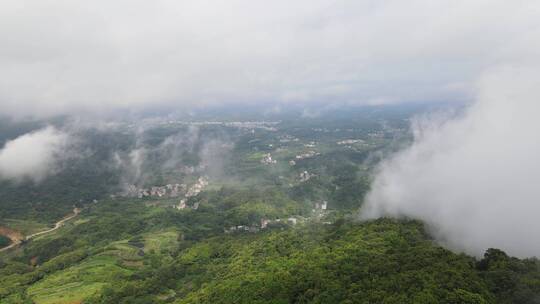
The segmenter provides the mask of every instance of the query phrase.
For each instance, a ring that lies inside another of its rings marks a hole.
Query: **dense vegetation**
[[[52,223],[72,211],[74,205],[83,211],[60,229],[34,238],[0,254],[0,304],[35,303],[39,304],[76,303],[96,304],[101,303],[378,303],[540,303],[540,260],[514,258],[497,249],[487,249],[482,259],[452,252],[433,241],[419,221],[385,219],[363,222],[357,221],[357,212],[370,186],[371,170],[381,158],[408,142],[410,136],[405,129],[407,118],[419,109],[413,107],[405,109],[390,107],[352,109],[329,116],[301,119],[289,113],[269,117],[281,122],[258,128],[251,126],[238,128],[223,124],[152,123],[135,128],[128,123],[109,130],[90,128],[75,131],[81,139],[57,172],[40,182],[0,180],[0,225],[25,235],[49,229]],[[202,192],[185,198],[183,208],[179,207],[181,197],[127,197],[119,194],[127,182],[141,187],[162,186],[168,183],[184,183],[190,187],[202,175],[211,181]],[[43,125],[33,122],[16,125],[0,123],[0,143]],[[251,118],[252,113],[247,109],[230,113],[228,120]],[[132,161],[141,150],[144,156],[134,171]],[[207,119],[222,118],[223,113],[206,113]],[[0,235],[0,248],[8,245],[10,240]],[[274,160],[264,163],[269,152]]]
[[[360,223],[342,218],[329,225],[311,221],[294,228],[274,228],[256,233],[223,234],[220,228],[224,220],[216,211],[171,211],[125,201],[105,203],[86,211],[83,219],[71,225],[61,234],[31,242],[0,268],[0,295],[5,303],[65,303],[85,299],[84,303],[537,303],[540,290],[540,262],[534,259],[522,260],[509,257],[502,251],[490,248],[481,260],[454,253],[433,243],[419,222],[409,221],[380,220]],[[227,197],[232,199],[240,194],[236,193]]]
[[[7,246],[11,243],[11,241],[8,237],[1,235],[0,236],[0,248]]]

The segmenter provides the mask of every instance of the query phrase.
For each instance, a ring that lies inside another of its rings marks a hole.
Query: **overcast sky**
[[[67,0],[3,0],[0,5],[0,114],[45,116],[83,111],[103,112],[121,108],[137,108],[171,103],[181,109],[193,105],[239,102],[259,103],[322,102],[380,103],[412,101],[468,100],[473,94],[475,81],[485,70],[510,60],[507,50],[533,28],[538,28],[539,1],[456,0],[362,1],[298,0],[294,1],[224,0],[179,1],[175,0],[97,0],[89,1]]]

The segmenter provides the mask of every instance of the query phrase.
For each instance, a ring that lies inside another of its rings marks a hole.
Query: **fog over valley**
[[[491,0],[449,1],[296,0],[107,1],[7,0],[0,2],[0,304],[147,303],[167,304],[294,303],[361,303],[540,304],[540,161],[540,2]]]

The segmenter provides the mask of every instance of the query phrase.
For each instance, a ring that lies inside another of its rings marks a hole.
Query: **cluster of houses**
[[[294,226],[301,222],[305,222],[307,218],[299,217],[289,217],[285,219],[277,218],[279,219],[268,219],[264,218],[260,220],[260,225],[255,224],[253,225],[242,225],[232,226],[223,230],[227,233],[246,232],[255,233],[268,228],[275,226],[285,225]],[[316,213],[316,218],[321,218],[325,213],[327,209],[328,205],[328,201],[318,201],[320,202],[315,202],[313,212]],[[323,224],[331,224],[331,222],[323,222]]]
[[[160,121],[147,124],[150,125],[180,125],[203,126],[214,125],[220,126],[233,127],[243,129],[261,129],[269,131],[277,131],[276,125],[280,123],[279,121],[235,121],[229,122],[225,121],[188,121],[172,120],[167,121]],[[137,127],[133,125],[132,128]]]
[[[319,201],[321,202],[316,202],[314,207],[313,212],[319,212],[327,210],[328,202],[326,201]]]
[[[246,225],[242,225],[232,226],[229,228],[224,230],[225,233],[248,232],[255,233],[268,228],[274,225],[288,225],[293,226],[298,223],[299,219],[295,217],[290,217],[286,219],[273,219],[275,220],[267,219],[261,219],[260,225],[252,225],[250,226]]]
[[[154,186],[150,188],[139,188],[134,185],[128,185],[127,190],[121,195],[128,197],[134,197],[143,198],[147,197],[158,198],[171,198],[182,197],[178,205],[175,205],[174,208],[179,209],[191,208],[196,210],[199,206],[198,202],[191,206],[187,206],[187,200],[191,197],[197,196],[208,184],[208,178],[204,176],[198,178],[196,183],[189,187],[185,184],[170,184],[163,186]],[[98,203],[95,199],[94,203]]]
[[[279,142],[281,143],[298,142],[299,140],[299,139],[290,135],[286,134],[279,137]]]
[[[188,208],[192,208],[190,209],[197,210],[199,207],[200,202],[196,202],[192,205],[194,206],[188,206],[187,203],[187,199],[185,198],[183,199],[181,199],[179,204],[174,206],[175,209],[182,210]]]
[[[187,204],[187,200],[191,197],[197,196],[199,193],[203,191],[206,186],[208,186],[208,178],[206,177],[199,177],[199,178],[196,183],[189,188],[185,194],[183,199],[181,199],[178,205],[174,206],[174,208],[180,210],[188,208]],[[199,202],[195,202],[190,208],[196,210],[199,208]]]
[[[320,153],[315,151],[308,151],[308,152],[300,154],[295,156],[296,160],[300,160],[314,157],[320,155]]]
[[[170,197],[172,198],[177,197],[186,190],[187,186],[184,184],[169,184],[164,186],[154,186],[150,188],[139,188],[135,185],[128,185],[126,190],[123,196],[132,197],[144,198],[145,197],[155,197],[159,198]]]
[[[266,153],[260,161],[261,163],[266,165],[275,164],[277,163],[277,161],[273,159],[270,153]]]
[[[226,233],[243,232],[248,232],[255,233],[260,231],[260,228],[256,226],[239,225],[237,226],[233,226],[228,229],[224,229],[225,234]]]
[[[189,188],[185,195],[187,198],[198,195],[207,185],[208,187],[208,178],[206,177],[199,177],[196,183]]]
[[[294,226],[295,225],[298,223],[298,218],[294,217],[290,217],[286,219],[279,219],[279,218],[274,220],[266,219],[262,219],[261,222],[261,229],[265,229],[269,227],[269,225],[276,224],[286,224]]]
[[[360,139],[348,139],[346,140],[338,141],[337,144],[340,145],[349,145],[359,143],[364,143],[364,140]]]
[[[379,138],[384,138],[385,134],[385,132],[383,131],[374,131],[376,132],[371,132],[367,134],[370,138],[381,139]]]
[[[322,128],[312,128],[313,131],[318,132],[328,133],[333,132],[358,132],[362,130],[360,129],[354,129],[350,128],[344,129],[338,128],[334,129]]]
[[[299,180],[301,183],[304,182],[309,181],[313,175],[311,174],[307,171],[304,171],[300,173]]]
[[[226,122],[222,124],[228,127],[232,127],[250,129],[259,129],[276,132],[277,130],[276,125],[280,123],[280,122],[257,121],[256,121],[248,121],[244,122]]]

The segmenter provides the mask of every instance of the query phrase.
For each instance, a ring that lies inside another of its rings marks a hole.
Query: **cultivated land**
[[[358,210],[370,185],[372,170],[382,158],[411,141],[406,122],[415,111],[400,111],[377,108],[377,112],[349,111],[329,118],[305,119],[277,117],[275,121],[249,118],[243,121],[207,118],[197,121],[153,121],[140,126],[125,124],[107,132],[96,130],[84,131],[89,157],[84,160],[73,160],[68,169],[38,185],[0,184],[0,199],[3,234],[17,240],[14,246],[0,253],[0,303],[178,303],[523,303],[535,303],[540,294],[540,262],[536,259],[515,259],[498,250],[486,248],[486,256],[479,258],[452,252],[435,243],[421,222],[409,220],[358,221]],[[144,151],[141,163],[134,164],[129,161],[133,151]],[[116,158],[116,168],[109,163]]]

